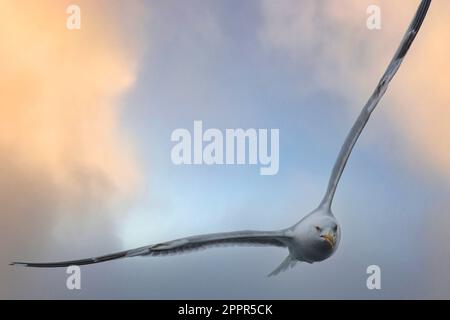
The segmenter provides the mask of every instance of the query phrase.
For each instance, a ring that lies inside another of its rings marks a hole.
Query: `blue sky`
[[[299,12],[299,1],[282,1],[278,8],[266,1],[193,1],[188,3],[176,1],[147,1],[138,21],[126,16],[121,20],[139,41],[139,56],[134,83],[121,98],[120,133],[127,137],[137,163],[141,184],[132,201],[112,209],[121,213],[110,216],[111,222],[106,236],[95,231],[107,218],[92,218],[79,229],[61,218],[53,222],[52,236],[42,253],[45,259],[72,258],[99,254],[195,234],[248,229],[277,229],[289,226],[314,209],[323,196],[331,169],[343,140],[382,72],[412,16],[416,4],[409,4],[397,22],[395,14],[400,5],[379,1],[386,18],[382,30],[369,32],[365,25],[367,4],[348,0],[342,5],[351,8],[344,23],[335,4],[306,1]],[[401,126],[395,109],[421,99],[419,90],[405,98],[409,78],[418,77],[426,61],[416,58],[426,50],[420,43],[432,30],[425,20],[425,29],[414,44],[406,61],[394,82],[392,90],[380,104],[355,147],[337,191],[333,211],[342,225],[343,238],[336,254],[326,261],[311,265],[303,264],[274,278],[265,277],[286,255],[286,251],[270,248],[216,248],[191,254],[164,258],[139,258],[123,260],[83,268],[83,288],[79,293],[64,289],[65,276],[64,270],[9,270],[11,286],[7,296],[17,297],[108,298],[425,298],[450,296],[450,278],[445,271],[450,259],[441,255],[449,252],[441,248],[450,238],[442,233],[441,224],[447,222],[449,181],[444,162],[432,162],[441,154],[431,155],[426,142],[411,142],[413,127]],[[276,176],[260,176],[258,166],[175,166],[170,160],[171,132],[179,127],[193,130],[193,120],[202,120],[205,128],[275,128],[280,130],[280,169]],[[374,263],[382,269],[382,290],[369,291],[366,287],[366,268]],[[60,235],[67,230],[80,231],[78,242]],[[438,7],[431,9],[428,18],[439,20]],[[405,121],[413,125],[418,118],[410,118]],[[299,36],[293,39],[284,34]],[[447,127],[440,132],[447,135]]]

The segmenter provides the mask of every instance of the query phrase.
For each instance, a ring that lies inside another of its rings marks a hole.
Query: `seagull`
[[[272,276],[293,267],[297,262],[313,263],[322,261],[330,257],[338,248],[341,236],[341,228],[331,209],[333,199],[339,181],[352,150],[373,111],[386,91],[390,82],[398,70],[404,58],[416,36],[423,22],[432,0],[422,0],[413,19],[400,43],[399,47],[375,89],[356,120],[345,140],[334,165],[324,197],[318,207],[292,226],[288,228],[276,231],[240,231],[200,235],[183,238],[161,243],[154,244],[101,256],[77,260],[54,262],[33,263],[27,262],[12,262],[11,265],[18,265],[27,267],[48,268],[88,265],[123,258],[142,256],[159,256],[191,252],[196,250],[219,246],[245,245],[250,246],[274,246],[288,249],[288,255],[278,267],[267,276]]]

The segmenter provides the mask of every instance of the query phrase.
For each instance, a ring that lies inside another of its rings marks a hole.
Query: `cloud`
[[[348,102],[353,120],[355,112],[360,109],[372,91],[399,43],[420,1],[366,1],[354,0],[338,1],[275,1],[265,0],[262,5],[263,25],[260,36],[262,42],[268,50],[287,55],[292,62],[298,64],[299,70],[310,67],[313,74],[309,75],[312,81],[311,86],[316,85],[340,95]],[[376,117],[385,117],[404,142],[403,153],[397,156],[416,170],[419,161],[425,169],[418,173],[429,173],[428,167],[435,173],[450,179],[450,149],[447,142],[450,137],[450,94],[446,86],[450,81],[450,65],[446,62],[450,53],[450,45],[446,40],[450,32],[446,26],[449,18],[450,4],[441,1],[433,3],[422,29],[383,102],[383,113]],[[366,28],[366,20],[369,16],[366,12],[367,6],[374,4],[381,7],[382,31],[371,31]]]
[[[120,99],[134,83],[140,48],[136,38],[121,30],[119,17],[131,22],[138,13],[139,2],[134,2],[119,11],[117,6],[81,1],[81,30],[72,31],[65,28],[67,1],[6,1],[0,3],[0,94],[2,101],[0,105],[0,217],[2,252],[0,259],[0,296],[10,294],[18,284],[8,274],[5,264],[12,258],[38,258],[37,250],[41,250],[54,236],[65,235],[63,241],[76,243],[74,247],[93,241],[86,236],[88,232],[103,233],[96,241],[114,241],[113,223],[115,212],[132,197],[139,183],[139,167],[129,140],[120,125]],[[70,223],[59,224],[62,220]]]

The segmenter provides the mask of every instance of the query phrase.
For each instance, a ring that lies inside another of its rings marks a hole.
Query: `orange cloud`
[[[121,98],[135,81],[138,54],[141,49],[135,36],[122,31],[119,18],[115,13],[119,10],[128,27],[137,19],[135,12],[139,12],[138,2],[127,2],[127,8],[110,8],[111,1],[76,1],[81,8],[81,30],[67,30],[66,23],[68,1],[27,1],[1,0],[0,5],[0,240],[2,248],[0,258],[0,297],[29,296],[29,283],[39,280],[27,278],[22,274],[13,278],[12,273],[17,271],[7,267],[8,262],[15,257],[36,258],[44,254],[47,242],[52,242],[51,251],[70,243],[72,254],[79,247],[92,247],[94,234],[96,244],[103,243],[117,248],[115,233],[115,215],[136,190],[139,169],[130,142],[120,126]]]
[[[0,145],[16,154],[18,160],[28,166],[48,170],[56,181],[65,186],[77,185],[72,174],[79,168],[101,172],[117,189],[126,190],[136,182],[136,166],[128,143],[119,130],[119,99],[134,82],[136,58],[132,48],[120,47],[120,39],[115,39],[117,26],[107,19],[107,15],[91,2],[81,2],[82,28],[75,31],[66,29],[66,8],[69,3],[65,1],[2,1],[0,5],[0,68],[1,72],[0,91],[2,102],[0,106]]]

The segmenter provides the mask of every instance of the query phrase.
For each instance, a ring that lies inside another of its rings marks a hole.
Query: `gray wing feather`
[[[394,56],[387,68],[383,76],[366,104],[362,110],[358,118],[349,133],[340,151],[337,159],[334,165],[325,195],[320,205],[322,207],[330,208],[338,183],[354,145],[358,139],[368,120],[372,112],[378,104],[386,91],[390,82],[399,68],[403,60],[419,30],[430,6],[432,0],[422,0],[420,5]]]
[[[400,66],[407,52],[415,38],[424,20],[432,0],[422,0],[418,9],[395,54],[378,84],[373,93],[364,107],[350,131],[340,151],[337,159],[334,165],[327,189],[326,193],[320,205],[322,207],[330,208],[338,183],[351,152],[355,144],[366,124],[372,112],[379,102],[386,91],[390,82],[393,78]]]
[[[85,265],[99,263],[122,258],[140,256],[157,256],[184,253],[216,246],[230,246],[234,245],[249,246],[264,246],[287,247],[291,238],[286,235],[284,231],[236,231],[238,232],[219,233],[195,236],[183,238],[171,241],[118,252],[102,256],[91,258],[76,260],[53,262],[36,263],[24,262],[14,262],[10,265],[19,265],[29,267],[47,268],[62,267],[67,267],[73,265]]]

